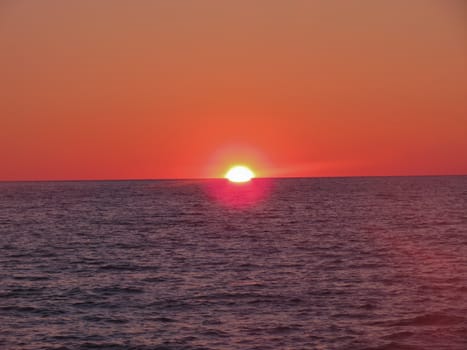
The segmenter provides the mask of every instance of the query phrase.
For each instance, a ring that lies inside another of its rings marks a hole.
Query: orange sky
[[[251,165],[260,176],[309,176],[467,174],[467,21],[465,4],[460,0],[389,0],[385,1],[317,0],[163,0],[157,1],[79,0],[2,0],[0,4],[0,180],[158,178],[220,177],[230,164],[239,162]]]

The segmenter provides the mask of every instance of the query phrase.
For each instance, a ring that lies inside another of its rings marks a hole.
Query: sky
[[[467,7],[462,0],[156,0],[0,0],[0,180],[39,180],[201,178],[222,176],[230,165],[247,164],[261,177],[467,174]]]

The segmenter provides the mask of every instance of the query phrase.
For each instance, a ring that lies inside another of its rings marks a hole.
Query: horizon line
[[[90,178],[78,179],[36,179],[0,180],[0,183],[16,183],[39,182],[119,182],[142,181],[198,181],[221,180],[228,180],[223,177],[206,177],[204,178],[198,177],[196,178],[113,178],[115,179],[107,178],[98,178],[94,179]],[[351,175],[337,176],[339,175],[331,176],[273,176],[256,177],[251,180],[272,179],[284,180],[291,179],[323,179],[346,178],[374,178],[397,177],[448,177],[467,176],[467,173],[463,173],[459,174],[421,174],[399,175]]]

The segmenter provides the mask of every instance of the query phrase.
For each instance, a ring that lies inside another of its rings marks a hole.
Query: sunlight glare
[[[246,182],[250,181],[255,175],[254,174],[248,167],[242,166],[235,166],[231,168],[230,168],[228,172],[226,173],[225,178],[232,182],[238,182],[236,183]]]

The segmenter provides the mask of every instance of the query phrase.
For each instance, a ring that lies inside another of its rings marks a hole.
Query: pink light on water
[[[226,179],[220,180],[211,180],[206,186],[206,191],[210,198],[211,198],[216,202],[224,206],[232,208],[241,208],[253,206],[267,198],[271,191],[272,185],[272,179],[253,179],[247,182],[232,182]]]

